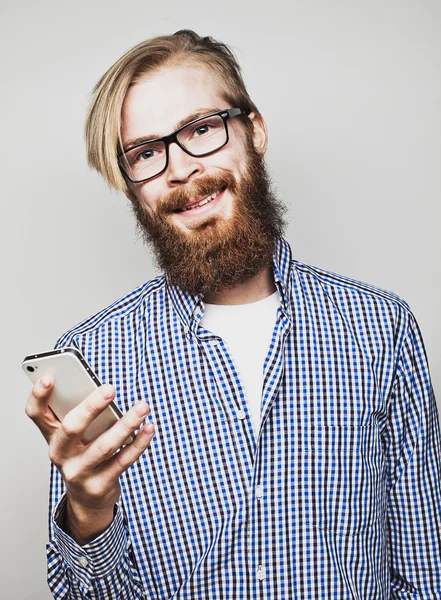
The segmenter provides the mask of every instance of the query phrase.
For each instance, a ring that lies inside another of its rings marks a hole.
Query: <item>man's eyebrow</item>
[[[175,125],[174,132],[190,122],[202,116],[217,112],[223,110],[216,107],[210,107],[208,108],[202,108],[198,109],[194,112],[177,122]],[[123,145],[125,151],[130,148],[138,145],[144,143],[163,137],[159,134],[153,133],[151,135],[145,136],[135,138],[125,141]]]

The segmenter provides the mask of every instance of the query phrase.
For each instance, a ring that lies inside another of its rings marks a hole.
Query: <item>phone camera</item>
[[[34,372],[35,371],[34,367],[30,366],[27,366],[27,370],[30,372]]]

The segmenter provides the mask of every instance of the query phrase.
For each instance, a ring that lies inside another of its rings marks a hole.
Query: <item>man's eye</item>
[[[210,124],[206,123],[199,125],[195,128],[194,134],[197,138],[197,136],[201,136],[206,134],[210,131],[211,127]]]
[[[152,149],[145,149],[136,156],[137,161],[146,161],[154,157],[154,150]]]

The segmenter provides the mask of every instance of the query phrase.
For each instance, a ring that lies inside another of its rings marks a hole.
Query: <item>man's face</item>
[[[152,243],[159,265],[167,271],[172,281],[194,293],[210,293],[236,285],[258,273],[264,260],[268,266],[274,245],[274,235],[265,201],[270,196],[268,183],[262,157],[266,147],[266,130],[262,120],[252,115],[252,134],[248,134],[236,117],[228,120],[229,140],[227,145],[211,155],[203,157],[190,156],[174,143],[169,146],[169,161],[166,171],[149,181],[131,186],[132,201],[136,217],[147,241]],[[135,140],[162,137],[199,116],[233,107],[227,106],[210,71],[204,66],[187,65],[178,67],[166,67],[145,78],[130,88],[123,104],[121,133],[124,148],[130,146]],[[273,205],[271,211],[275,220],[280,218],[281,207]],[[194,206],[208,197],[210,201],[201,206]]]

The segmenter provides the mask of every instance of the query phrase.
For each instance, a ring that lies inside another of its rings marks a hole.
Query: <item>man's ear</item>
[[[268,136],[266,123],[261,115],[253,112],[251,112],[248,116],[252,124],[253,129],[252,134],[253,144],[257,152],[262,155],[266,152],[268,141]]]

